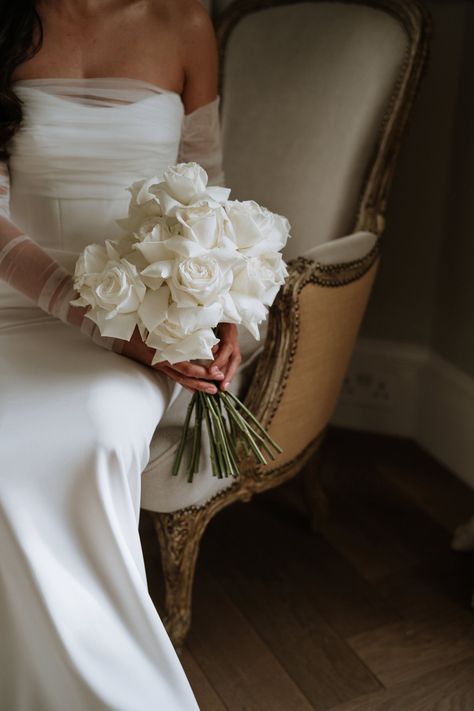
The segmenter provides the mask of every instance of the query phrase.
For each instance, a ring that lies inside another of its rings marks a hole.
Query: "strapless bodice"
[[[122,85],[113,80],[104,86],[105,79],[76,80],[84,92],[84,100],[79,102],[71,91],[75,80],[42,80],[18,81],[14,85],[15,92],[23,103],[23,123],[10,144],[12,191],[58,198],[116,198],[121,190],[140,176],[158,174],[167,166],[175,162],[181,131],[184,109],[180,95],[137,80],[121,80]],[[140,85],[146,94],[138,100],[126,100]],[[106,105],[100,95],[114,93],[116,98]],[[89,98],[96,93],[95,103]]]
[[[123,233],[115,221],[126,216],[130,197],[127,187],[143,177],[160,176],[168,166],[177,163],[184,117],[184,106],[179,94],[140,80],[108,77],[91,79],[36,79],[13,82],[14,91],[23,103],[23,122],[8,145],[11,186],[10,203],[11,220],[36,241],[58,261],[72,271],[78,255],[87,244],[116,238]],[[3,281],[0,285],[0,307],[27,305],[28,301]]]

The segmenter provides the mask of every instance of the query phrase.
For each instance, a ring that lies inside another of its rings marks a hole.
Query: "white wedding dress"
[[[162,374],[97,345],[82,332],[50,316],[6,283],[0,283],[0,704],[2,711],[185,711],[199,708],[178,657],[149,595],[138,529],[141,473],[148,462],[150,441],[159,421],[181,388]],[[177,160],[185,109],[179,95],[137,80],[37,80],[15,82],[15,90],[23,102],[24,120],[10,147],[11,219],[69,269],[83,246],[120,234],[115,219],[126,215],[129,197],[125,187],[143,176],[157,175]]]

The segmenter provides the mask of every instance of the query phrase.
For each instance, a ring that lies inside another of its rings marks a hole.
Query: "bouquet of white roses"
[[[268,311],[288,273],[281,251],[290,235],[290,225],[285,217],[271,212],[254,201],[229,200],[229,188],[207,185],[206,171],[198,163],[183,163],[167,168],[161,180],[155,177],[136,182],[129,189],[131,196],[128,217],[118,221],[126,234],[120,239],[86,246],[75,265],[74,285],[80,296],[71,304],[90,307],[86,315],[96,323],[102,335],[130,340],[136,327],[147,345],[155,349],[152,365],[162,361],[172,363],[196,359],[213,359],[212,347],[219,342],[214,332],[220,322],[243,324],[258,341],[260,337],[258,326],[267,317]],[[199,462],[202,422],[206,423],[211,445],[212,471],[218,477],[238,474],[238,442],[262,463],[267,463],[261,449],[274,459],[273,450],[282,451],[234,393],[219,390],[213,395],[196,391],[189,405],[173,472],[178,473],[193,412],[195,417],[192,449],[187,479],[191,482]]]

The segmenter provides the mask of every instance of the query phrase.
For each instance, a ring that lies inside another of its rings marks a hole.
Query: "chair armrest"
[[[274,461],[258,467],[257,474],[275,470],[302,456],[328,424],[334,410],[380,261],[379,239],[372,250],[361,259],[338,264],[325,265],[302,257],[289,262],[289,275],[270,310],[266,341],[245,397],[245,403],[260,420],[283,450]]]

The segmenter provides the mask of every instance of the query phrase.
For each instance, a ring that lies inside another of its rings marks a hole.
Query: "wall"
[[[474,119],[473,92],[468,90],[468,81],[473,79],[473,65],[468,46],[468,17],[473,13],[467,2],[455,1],[448,2],[425,2],[433,15],[434,31],[429,64],[402,151],[389,202],[382,264],[361,331],[363,337],[409,342],[431,347],[469,374],[474,375],[474,339],[467,336],[468,302],[472,306],[474,293],[468,270],[469,256],[472,252],[473,207],[468,195],[472,185]]]
[[[432,334],[432,345],[436,351],[465,371],[474,376],[474,234],[474,5],[468,2],[464,15],[465,39],[461,65],[460,80],[453,131],[452,151],[446,207],[443,224],[443,242],[438,267],[437,294],[434,311],[435,315]]]

